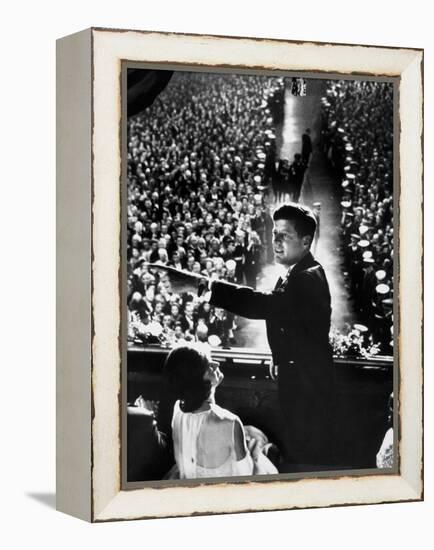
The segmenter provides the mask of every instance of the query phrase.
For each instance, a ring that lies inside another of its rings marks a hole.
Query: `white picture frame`
[[[57,438],[57,508],[91,522],[193,515],[420,500],[423,496],[423,368],[422,345],[423,307],[423,227],[422,223],[423,195],[423,50],[412,49],[178,34],[93,28],[59,40],[57,47]],[[399,78],[399,274],[398,279],[399,291],[399,470],[396,474],[328,477],[277,481],[210,484],[192,483],[188,486],[146,487],[130,490],[121,490],[121,289],[120,245],[121,231],[121,65],[124,60],[154,64],[277,71],[342,75],[388,76]]]

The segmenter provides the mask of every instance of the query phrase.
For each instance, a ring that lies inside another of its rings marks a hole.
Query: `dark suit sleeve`
[[[212,305],[223,308],[235,314],[251,319],[262,319],[266,318],[265,311],[265,305],[269,298],[265,293],[255,291],[251,288],[220,281],[214,281],[212,284],[212,291],[210,301]]]
[[[251,288],[220,281],[213,281],[210,303],[215,306],[223,308],[235,314],[251,319],[287,318],[291,315],[296,316],[300,322],[310,324],[314,317],[318,320],[324,316],[326,322],[329,315],[329,305],[326,294],[324,294],[320,281],[308,273],[297,274],[296,278],[291,284],[291,291],[283,289],[270,292],[262,292],[256,291]]]
[[[214,281],[212,287],[212,292],[210,302],[213,306],[221,307],[235,314],[251,319],[266,319],[271,316],[275,316],[287,311],[291,306],[291,297],[287,293],[275,291],[271,292],[262,292],[256,291],[251,288],[220,281]]]

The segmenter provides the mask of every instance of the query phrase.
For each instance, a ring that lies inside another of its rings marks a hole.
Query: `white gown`
[[[179,472],[180,479],[210,478],[215,477],[246,476],[254,474],[255,465],[247,447],[243,426],[238,416],[215,404],[210,404],[210,409],[199,412],[185,413],[181,410],[179,400],[174,407],[172,426],[175,459]],[[213,429],[215,434],[216,426],[221,426],[223,441],[227,441],[228,454],[221,464],[215,465],[209,450],[203,444],[207,429]],[[243,433],[245,456],[237,461],[234,439],[234,429],[238,423]],[[260,465],[260,473],[274,474],[278,471],[265,455],[261,454],[259,459]]]

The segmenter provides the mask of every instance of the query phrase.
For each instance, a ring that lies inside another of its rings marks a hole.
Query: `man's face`
[[[281,219],[274,222],[273,235],[273,248],[276,262],[288,267],[298,262],[305,254],[309,250],[311,242],[311,238],[307,236],[300,237],[295,230],[294,223],[295,222]]]

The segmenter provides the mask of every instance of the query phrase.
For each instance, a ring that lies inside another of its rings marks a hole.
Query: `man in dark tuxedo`
[[[303,184],[304,174],[307,167],[303,164],[301,155],[297,153],[294,156],[294,160],[289,169],[290,173],[291,191],[293,195],[293,201],[298,203],[300,196]]]
[[[273,246],[275,261],[287,269],[285,276],[279,279],[273,291],[268,293],[255,291],[251,288],[216,280],[210,283],[210,303],[226,309],[235,314],[252,319],[265,319],[273,363],[271,369],[272,376],[277,377],[279,398],[285,429],[283,440],[284,462],[280,471],[294,472],[330,469],[333,464],[333,416],[335,401],[334,369],[329,337],[331,310],[330,292],[324,269],[314,258],[310,251],[316,228],[316,219],[310,209],[290,202],[274,211]]]
[[[302,160],[303,164],[307,167],[312,153],[312,143],[310,135],[310,129],[308,128],[302,135],[302,148],[301,152]]]

